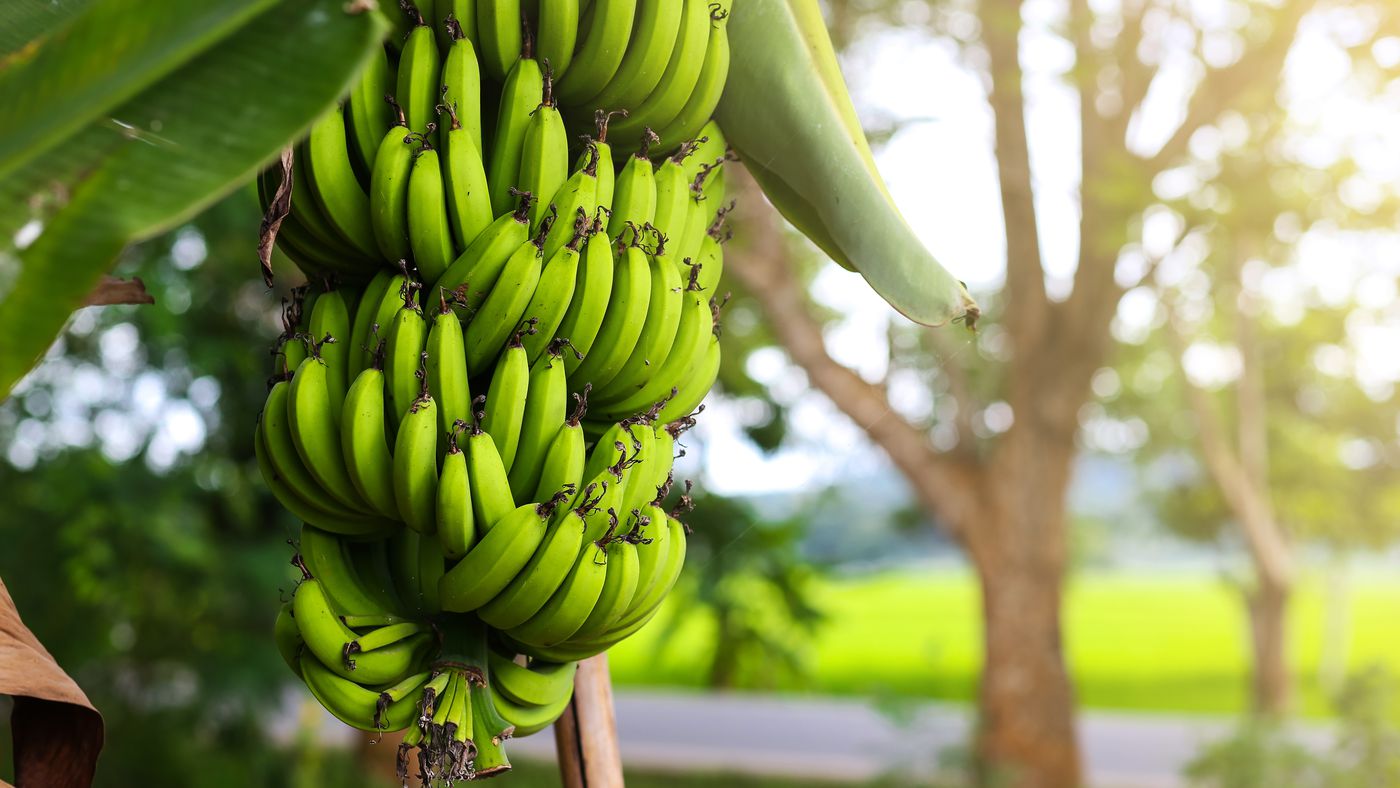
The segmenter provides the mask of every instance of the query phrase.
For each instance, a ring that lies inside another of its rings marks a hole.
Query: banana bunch
[[[654,616],[683,570],[687,530],[678,518],[691,499],[673,486],[672,459],[718,373],[725,202],[726,139],[710,118],[728,72],[727,3],[672,0],[493,2],[402,2],[401,30],[351,88],[257,184],[266,216],[264,237],[308,277],[284,305],[267,398],[253,435],[261,475],[279,502],[304,523],[295,559],[300,581],[273,628],[281,654],[320,702],[346,724],[369,731],[407,731],[399,755],[400,777],[446,782],[490,776],[510,769],[501,742],[547,728],[571,700],[575,664],[638,631]]]

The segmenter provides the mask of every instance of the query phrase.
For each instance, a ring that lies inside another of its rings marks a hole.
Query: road
[[[937,753],[962,749],[970,737],[970,716],[966,707],[925,703],[884,711],[860,699],[815,698],[736,694],[704,695],[673,692],[619,690],[616,707],[623,758],[630,767],[662,771],[713,771],[862,782],[893,771],[926,777],[938,770]],[[1080,735],[1089,784],[1097,788],[1164,788],[1183,784],[1179,773],[1204,744],[1229,734],[1234,721],[1215,717],[1157,716],[1091,712],[1080,717]],[[547,732],[510,743],[511,757],[553,758],[553,737]],[[1326,730],[1310,728],[1298,731],[1299,738],[1319,748],[1327,744]]]

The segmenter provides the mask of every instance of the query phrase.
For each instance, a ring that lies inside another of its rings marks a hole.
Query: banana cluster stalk
[[[509,770],[503,742],[550,726],[571,700],[575,665],[638,631],[656,614],[683,570],[687,530],[678,518],[691,500],[673,489],[672,459],[718,373],[727,145],[711,118],[728,70],[728,3],[687,0],[542,0],[402,2],[399,30],[339,104],[317,121],[289,158],[257,179],[277,249],[308,277],[285,305],[268,397],[253,434],[258,467],[275,497],[303,523],[294,563],[301,577],[273,627],[281,655],[320,703],[346,724],[371,732],[404,731],[398,775],[437,784],[487,777]]]

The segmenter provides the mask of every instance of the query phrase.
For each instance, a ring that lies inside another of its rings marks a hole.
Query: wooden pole
[[[605,654],[600,654],[579,663],[572,700],[554,727],[562,783],[565,788],[624,788],[624,783],[607,658]]]

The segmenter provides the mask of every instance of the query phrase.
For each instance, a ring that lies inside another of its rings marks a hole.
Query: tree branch
[[[1197,436],[1206,468],[1240,525],[1249,551],[1262,580],[1281,586],[1289,585],[1293,576],[1291,553],[1285,537],[1275,519],[1266,489],[1257,485],[1227,440],[1224,426],[1207,392],[1192,382],[1186,372],[1184,358],[1186,347],[1185,332],[1170,296],[1159,291],[1167,315],[1165,330],[1188,405],[1198,423]]]
[[[954,538],[963,539],[957,524],[975,520],[967,514],[976,503],[968,467],[933,449],[924,431],[906,420],[892,408],[881,386],[872,384],[832,358],[824,345],[821,323],[813,316],[807,304],[805,291],[795,274],[788,249],[775,213],[747,172],[732,164],[731,180],[740,190],[739,234],[726,246],[727,272],[732,273],[759,302],[779,344],[806,373],[813,386],[822,392],[881,448],[910,483],[923,506],[935,513]]]

